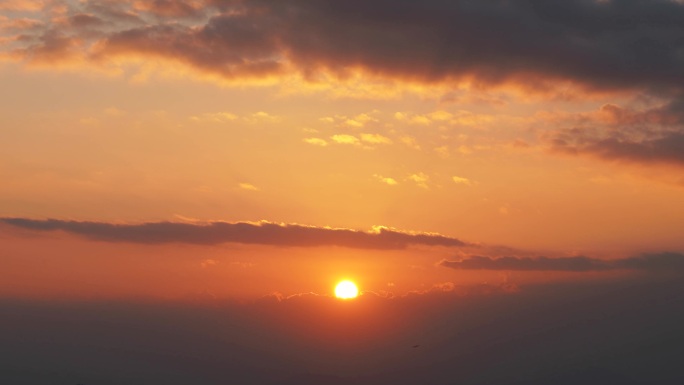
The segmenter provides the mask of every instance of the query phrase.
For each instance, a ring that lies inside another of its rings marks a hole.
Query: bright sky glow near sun
[[[620,294],[592,305],[580,299],[589,289],[616,294],[605,287],[639,288],[637,283],[680,286],[684,265],[684,3],[673,0],[388,1],[384,0],[0,0],[0,300],[27,336],[46,334],[44,324],[23,324],[32,311],[11,302],[51,304],[80,303],[73,320],[96,318],[113,303],[121,323],[137,330],[223,330],[214,320],[230,319],[235,328],[188,347],[215,357],[236,357],[216,341],[265,356],[267,370],[260,370],[260,356],[246,354],[235,368],[253,383],[359,383],[421,383],[419,374],[463,379],[463,383],[505,383],[477,377],[479,357],[496,356],[506,368],[520,367],[521,384],[555,383],[559,377],[529,380],[522,362],[494,349],[499,330],[530,337],[526,324],[553,331],[553,315],[526,321],[523,314],[501,317],[509,308],[547,306],[538,296],[583,307],[563,306],[568,324],[587,325],[583,316],[603,308],[608,316],[641,307]],[[667,372],[648,371],[674,355],[661,349],[643,366],[637,352],[596,368],[558,356],[564,370],[582,372],[568,383],[618,382],[667,383]],[[48,373],[81,373],[72,366],[80,357],[40,356],[30,368],[33,351],[18,339],[11,374],[0,383],[53,383]],[[213,377],[225,362],[206,357],[163,380],[140,368],[131,370],[153,383],[223,383]],[[662,314],[652,308],[634,315],[635,323],[605,330],[640,331],[643,325],[675,334],[681,330],[640,314]],[[139,383],[139,379],[90,374],[81,378],[63,377],[64,383]],[[118,345],[120,334],[102,343],[93,325],[96,352],[145,351],[143,347]],[[666,344],[667,337],[650,336],[625,343],[625,352]],[[582,342],[602,333],[574,329],[562,338]],[[180,305],[175,326],[163,325],[171,311],[163,303]],[[674,287],[646,287],[633,301]],[[196,306],[206,311],[206,325],[183,306]],[[470,356],[451,343],[465,335],[461,348],[484,346]],[[529,337],[529,357],[547,357]],[[150,305],[148,318],[133,316],[142,302]],[[477,329],[489,317],[511,323]],[[652,295],[683,310],[681,299]],[[145,342],[165,349],[162,335]],[[472,362],[472,366],[452,367],[446,361]],[[414,361],[412,375],[397,370]],[[20,379],[22,373],[39,373],[29,382]],[[605,358],[614,352],[605,337]],[[205,381],[192,381],[206,370]]]

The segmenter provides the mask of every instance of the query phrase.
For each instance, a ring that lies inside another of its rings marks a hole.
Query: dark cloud
[[[157,16],[174,18],[185,17],[199,17],[204,15],[203,9],[205,5],[205,1],[193,0],[148,0],[146,1],[140,1],[135,4],[135,8],[139,10],[151,13]]]
[[[57,29],[50,29],[37,36],[26,35],[22,36],[28,44],[27,47],[14,51],[14,53],[22,56],[26,59],[32,62],[47,63],[53,64],[73,58],[79,54],[79,44],[81,43],[77,38],[63,33]]]
[[[684,254],[674,253],[660,253],[658,254],[646,254],[635,257],[611,260],[605,260],[581,256],[561,258],[533,257],[503,257],[497,258],[477,256],[473,256],[454,261],[445,260],[440,262],[441,266],[462,270],[494,270],[517,271],[555,271],[580,272],[618,270],[632,270],[674,272],[684,272]]]
[[[301,69],[314,72],[321,67],[343,74],[348,68],[362,68],[372,72],[427,81],[437,81],[451,78],[472,77],[487,83],[495,83],[518,77],[531,81],[536,77],[574,80],[592,87],[627,88],[646,86],[670,87],[684,82],[683,66],[684,6],[671,1],[631,0],[601,2],[585,0],[525,1],[498,1],[494,2],[429,0],[425,1],[356,0],[341,2],[333,0],[290,0],[275,2],[259,0],[231,1],[217,0],[217,4],[227,11],[239,6],[243,12],[240,17],[222,17],[213,19],[207,27],[223,25],[224,37],[231,36],[232,26],[247,19],[258,32],[277,38],[279,50],[272,53],[278,56],[285,55]]]
[[[590,119],[586,122],[580,122],[570,128],[563,128],[547,133],[544,138],[554,152],[591,155],[609,160],[617,160],[644,163],[665,163],[684,165],[684,98],[680,97],[660,107],[639,111],[612,105],[604,105],[600,111],[601,119]]]
[[[596,271],[608,269],[608,264],[604,261],[583,256],[563,258],[557,258],[537,257],[533,258],[525,257],[504,257],[496,258],[477,256],[473,256],[456,261],[451,261],[445,260],[440,263],[441,266],[457,269],[468,270],[511,270],[534,271]]]
[[[92,0],[79,6],[86,9],[98,8],[100,16],[118,14],[146,21],[146,25],[136,28],[126,23],[108,30],[108,35],[99,42],[97,57],[126,53],[164,56],[197,68],[224,76],[266,76],[287,70],[297,72],[311,79],[322,70],[344,77],[351,68],[385,76],[431,82],[465,78],[486,84],[493,84],[514,80],[531,87],[542,87],[546,81],[569,80],[590,88],[668,90],[681,90],[684,81],[684,3],[667,0],[527,0],[523,1],[431,0],[420,1],[400,0],[283,0],[277,1],[245,0],[117,2]],[[185,17],[195,18],[193,23],[180,22]],[[82,50],[87,51],[91,44],[84,43]]]
[[[242,18],[231,23],[221,23],[219,17],[211,22],[201,30],[179,24],[167,25],[157,25],[123,31],[110,36],[101,50],[95,56],[99,61],[112,54],[123,54],[132,53],[164,57],[187,64],[199,69],[219,74],[228,78],[265,76],[282,72],[283,64],[276,50],[275,37],[255,27],[249,19]],[[235,18],[230,16],[225,18]]]
[[[264,222],[256,223],[244,223],[211,222],[204,224],[161,222],[134,224],[117,224],[98,222],[89,222],[67,221],[53,219],[39,220],[20,218],[0,218],[0,223],[35,231],[62,231],[83,236],[89,239],[110,242],[125,242],[149,244],[178,243],[205,244],[209,245],[230,242],[236,243],[302,247],[331,246],[371,249],[402,249],[412,245],[457,247],[468,245],[457,239],[434,234],[407,233],[385,228],[372,232],[305,226],[293,224],[280,224]]]
[[[97,27],[103,24],[103,20],[98,17],[94,15],[82,13],[79,13],[74,15],[69,18],[69,23],[72,27],[79,28]]]
[[[684,254],[668,252],[664,253],[654,254],[646,254],[635,257],[621,259],[614,261],[615,268],[638,270],[661,271],[684,271]]]
[[[574,154],[588,154],[611,160],[620,160],[644,163],[668,163],[684,165],[684,132],[675,132],[659,134],[637,141],[620,138],[620,135],[598,138],[589,133],[577,130],[565,130],[558,133],[553,142],[553,149],[557,151]]]
[[[109,21],[114,25],[120,26],[117,30],[129,28],[133,26],[138,26],[146,24],[144,20],[138,15],[138,11],[132,9],[123,2],[110,1],[104,0],[92,0],[87,2],[84,8],[86,10],[100,16],[101,18]]]

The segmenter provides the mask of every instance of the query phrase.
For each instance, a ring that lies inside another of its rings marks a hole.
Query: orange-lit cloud
[[[0,10],[19,11],[23,11],[36,12],[41,10],[45,7],[48,2],[47,0],[5,0],[0,3]]]
[[[344,134],[342,134],[332,135],[331,140],[339,144],[346,144],[355,145],[360,143],[358,142],[360,142],[358,138],[352,135]]]
[[[389,177],[385,177],[381,175],[376,175],[378,174],[374,175],[379,181],[390,186],[396,185],[399,183],[393,178]]]
[[[467,178],[457,176],[453,176],[452,179],[456,184],[462,184],[467,186],[471,186],[472,184],[472,182]]]
[[[319,138],[306,138],[302,140],[306,143],[313,145],[324,147],[328,145],[328,143],[326,140]]]
[[[362,141],[371,144],[391,144],[392,140],[389,138],[379,134],[362,133],[360,136]]]
[[[239,182],[238,187],[241,189],[251,191],[259,191],[260,189],[252,184],[244,182],[240,183]]]
[[[422,172],[417,173],[409,175],[406,179],[410,181],[415,182],[417,186],[427,189],[429,188],[428,183],[430,177],[426,174]]]

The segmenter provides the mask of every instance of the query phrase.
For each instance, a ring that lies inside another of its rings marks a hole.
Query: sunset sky
[[[680,383],[673,364],[684,352],[684,41],[684,2],[677,0],[144,0],[0,0],[0,312],[12,315],[0,324],[0,355],[12,384],[124,384],[250,383],[259,384],[411,384]],[[362,294],[355,301],[334,299],[334,285],[345,278],[357,283]],[[90,352],[84,365],[78,349]]]

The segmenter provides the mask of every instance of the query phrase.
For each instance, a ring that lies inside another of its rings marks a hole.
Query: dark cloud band
[[[124,242],[148,244],[181,243],[210,245],[225,243],[234,243],[300,247],[337,246],[364,249],[403,249],[411,245],[458,247],[468,245],[461,240],[434,234],[421,234],[407,233],[384,228],[372,232],[305,226],[293,224],[280,224],[264,222],[256,223],[240,222],[236,223],[220,222],[211,222],[204,224],[165,222],[156,222],[137,224],[116,224],[101,222],[66,221],[53,219],[40,220],[21,218],[0,218],[0,223],[35,231],[62,231],[82,236],[94,240],[113,242]]]
[[[514,271],[555,271],[578,272],[621,270],[670,271],[684,271],[684,254],[674,253],[660,253],[656,254],[646,254],[635,257],[612,260],[605,260],[581,256],[562,258],[556,258],[538,257],[534,258],[524,257],[508,257],[494,258],[478,256],[474,256],[454,261],[443,260],[440,265],[445,267],[462,270],[491,270]]]
[[[296,71],[311,79],[321,70],[345,76],[351,68],[382,76],[430,82],[466,78],[490,85],[516,79],[527,85],[541,85],[547,80],[569,80],[591,88],[656,89],[682,90],[684,78],[684,3],[668,0],[522,0],[518,1],[438,0],[413,1],[409,0],[212,0],[188,2],[174,1],[139,2],[88,0],[77,7],[71,3],[72,24],[64,23],[47,26],[44,33],[65,39],[89,54],[90,47],[96,47],[97,58],[128,53],[166,57],[203,71],[215,73],[228,78],[248,76],[268,76],[286,71]],[[30,59],[45,50],[49,40],[38,38],[30,40],[23,53]]]

